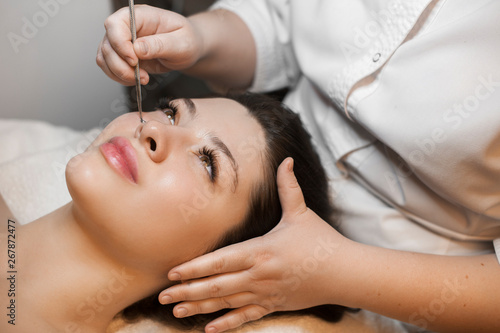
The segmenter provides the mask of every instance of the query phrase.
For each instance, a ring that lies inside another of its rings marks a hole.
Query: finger
[[[148,60],[157,59],[164,59],[168,60],[175,57],[178,46],[176,39],[172,36],[168,34],[159,34],[143,37],[137,39],[134,45],[134,51],[140,59]]]
[[[120,81],[124,82],[129,85],[133,84],[135,81],[134,68],[130,66],[127,62],[116,53],[109,43],[109,39],[104,39],[101,48],[104,61],[109,69]],[[141,79],[141,83],[146,81],[142,77]]]
[[[293,171],[293,158],[286,158],[281,164],[278,169],[277,178],[278,192],[283,212],[283,216],[288,215],[296,215],[301,214],[307,211],[307,209],[302,192]]]
[[[173,39],[168,37],[170,33],[175,32],[182,31],[187,18],[174,12],[145,5],[136,5],[136,15],[137,39],[133,46],[135,54],[141,59],[145,59],[149,60],[163,57],[165,54],[170,52],[168,46],[170,46],[170,49],[178,43],[185,42],[186,38],[177,38]]]
[[[140,67],[139,73],[140,77],[140,83],[143,85],[147,85],[149,82],[149,74],[145,68]]]
[[[132,85],[132,83],[124,81],[117,77],[109,68],[104,58],[102,51],[102,41],[99,47],[98,52],[96,57],[96,61],[97,65],[101,68],[106,75],[115,81],[123,85]]]
[[[218,311],[222,309],[234,308],[238,308],[252,304],[255,301],[256,297],[253,293],[245,292],[246,293],[241,293],[224,297],[208,299],[206,300],[194,302],[184,302],[176,305],[173,311],[174,315],[179,318],[205,313],[210,313]]]
[[[179,29],[183,27],[186,21],[185,17],[177,13],[163,9],[147,5],[135,5],[135,12],[137,35],[139,37],[171,32]]]
[[[156,74],[164,73],[168,73],[170,70],[166,67],[161,65],[159,61],[155,60],[141,60],[140,62],[141,76],[142,78],[142,71],[143,69],[146,73],[148,78],[149,77],[149,73]]]
[[[251,291],[252,284],[250,276],[244,271],[240,271],[235,273],[228,273],[224,274],[197,280],[194,280],[173,286],[163,291],[159,295],[159,299],[162,304],[193,300],[195,301],[227,296],[241,292]]]
[[[170,270],[168,277],[171,281],[182,280],[190,280],[213,275],[238,271],[252,267],[255,258],[251,255],[256,250],[251,248],[255,246],[255,240],[252,239],[241,243],[231,245],[191,260]]]
[[[132,86],[133,84],[134,83],[128,82],[126,82],[120,79],[115,75],[113,74],[106,64],[100,66],[104,73],[113,80],[125,86]]]
[[[191,42],[191,36],[188,37],[185,30],[178,30],[169,33],[157,34],[137,39],[134,45],[134,50],[139,58],[144,60],[159,59],[171,68],[176,69],[188,66],[192,63],[197,56],[196,52],[193,48],[195,42]]]
[[[236,328],[246,323],[257,320],[270,313],[270,311],[263,307],[256,305],[250,305],[231,311],[209,323],[205,328],[205,332],[210,333],[217,333],[226,331],[231,329]]]
[[[131,39],[132,39],[130,24],[129,11],[125,8],[123,8],[114,14],[108,17],[105,21],[106,34],[110,44],[117,54],[121,57],[131,66],[135,66],[137,62],[137,57],[134,51]]]

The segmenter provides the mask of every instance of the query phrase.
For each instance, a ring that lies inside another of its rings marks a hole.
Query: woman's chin
[[[87,151],[83,153],[75,156],[67,163],[65,174],[67,187],[72,198],[76,201],[90,191],[92,191],[91,186],[92,188],[97,180],[96,170],[96,166],[93,162],[91,151]]]

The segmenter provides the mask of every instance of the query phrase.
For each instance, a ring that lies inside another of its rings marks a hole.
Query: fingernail
[[[166,304],[171,303],[173,299],[172,298],[171,296],[167,295],[166,295],[161,298],[161,302],[162,304]]]
[[[214,327],[209,327],[208,329],[207,327],[206,333],[216,333],[217,331],[218,330]]]
[[[176,317],[182,317],[186,316],[188,312],[187,309],[183,308],[179,308],[176,312]]]
[[[180,280],[181,278],[180,274],[178,273],[172,273],[169,275],[169,279],[173,281]]]
[[[291,160],[288,164],[288,169],[291,173],[292,171],[293,173],[294,161],[291,157]]]

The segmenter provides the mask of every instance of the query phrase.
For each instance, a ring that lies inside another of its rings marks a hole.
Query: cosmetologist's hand
[[[344,260],[350,241],[341,235],[312,211],[306,207],[301,190],[293,173],[293,160],[289,157],[279,166],[277,180],[280,199],[283,210],[282,218],[278,225],[266,235],[237,244],[232,245],[192,260],[172,269],[167,277],[172,280],[181,280],[185,282],[160,292],[159,299],[161,303],[183,302],[174,307],[174,315],[181,317],[202,313],[209,313],[225,308],[235,309],[206,325],[206,333],[221,332],[260,318],[272,312],[295,310],[332,303],[332,293],[328,289],[334,289],[336,276],[339,272],[334,269],[335,263]]]
[[[96,61],[100,68],[112,79],[124,85],[131,85],[135,84],[134,67],[141,58],[140,67],[141,84],[146,84],[150,81],[148,73],[163,73],[172,70],[180,70],[188,68],[198,61],[202,54],[203,43],[201,35],[186,17],[173,12],[145,5],[136,5],[135,12],[137,35],[136,43],[131,43],[130,19],[128,7],[124,7],[108,17],[105,22],[106,33],[98,48]]]

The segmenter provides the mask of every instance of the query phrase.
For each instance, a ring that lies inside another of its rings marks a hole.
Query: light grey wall
[[[127,111],[123,89],[119,84],[107,78],[95,62],[96,49],[104,34],[103,22],[111,13],[111,1],[105,0],[1,0],[0,5],[0,116],[4,118],[16,118],[45,120],[57,125],[63,125],[78,129],[86,129],[105,124],[120,114]]]

